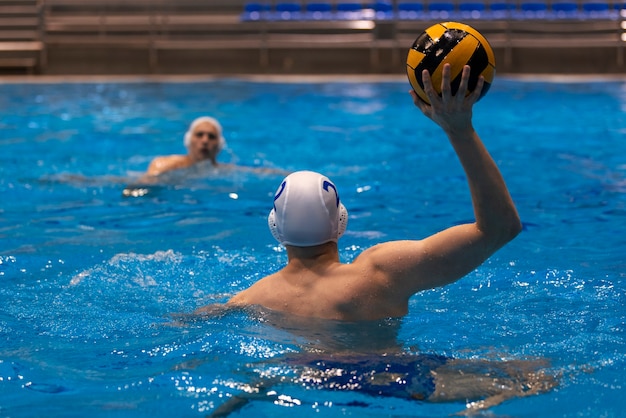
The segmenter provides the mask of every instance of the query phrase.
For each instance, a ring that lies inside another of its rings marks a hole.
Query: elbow
[[[516,236],[520,234],[523,228],[523,226],[521,220],[519,216],[515,216],[515,218],[511,223],[509,230],[509,237],[510,235],[509,241],[514,239]]]
[[[502,245],[503,245],[513,240],[516,236],[520,234],[523,228],[523,226],[518,212],[513,202],[511,202],[507,207],[503,209],[501,213],[500,224],[500,236],[502,240]]]
[[[490,243],[489,247],[493,253],[514,239],[522,230],[522,224],[517,212],[513,212],[511,215],[500,219],[500,221],[496,224],[490,224],[492,226],[481,229],[491,244]]]
[[[502,227],[501,232],[501,246],[502,246],[511,241],[518,235],[520,234],[523,228],[521,220],[517,212],[514,212],[507,221]]]
[[[510,221],[511,239],[515,238],[516,236],[520,234],[523,228],[523,225],[517,209],[513,206],[511,214]]]

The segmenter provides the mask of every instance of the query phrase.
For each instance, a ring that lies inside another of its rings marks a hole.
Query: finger
[[[471,94],[468,98],[472,103],[474,103],[480,99],[485,80],[483,76],[479,76],[479,77],[475,88]]]
[[[468,92],[469,79],[471,73],[471,69],[469,65],[464,65],[462,72],[461,80],[459,86],[456,96],[459,101],[464,100]]]
[[[409,92],[412,97],[414,105],[420,109],[423,113],[427,114],[429,107],[422,99],[420,99],[416,92],[412,89]]]
[[[430,74],[428,70],[423,70],[422,75],[422,80],[424,92],[431,103],[433,103],[433,101],[437,96],[437,94],[434,89],[432,84],[432,80]]]
[[[452,97],[450,80],[451,78],[451,67],[449,63],[445,63],[443,67],[442,74],[442,82],[441,87],[443,101],[448,100]]]
[[[419,102],[421,102],[421,100],[415,91],[416,90],[411,89],[410,91],[409,89],[409,94],[410,94],[415,105],[418,105]]]
[[[413,103],[417,106],[419,107],[418,104],[420,101],[420,100],[416,92],[412,89],[410,90],[409,91],[410,96],[411,95]]]

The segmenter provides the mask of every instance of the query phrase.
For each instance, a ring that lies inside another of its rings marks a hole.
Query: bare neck
[[[299,247],[287,245],[286,247],[289,261],[288,263],[288,267],[293,268],[299,268],[314,269],[317,267],[324,267],[329,264],[339,262],[339,257],[337,243],[333,242],[328,242],[320,245],[309,247]]]

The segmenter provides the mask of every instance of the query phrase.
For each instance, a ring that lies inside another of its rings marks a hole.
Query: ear
[[[337,238],[340,238],[344,233],[347,227],[348,219],[348,212],[345,206],[344,206],[341,202],[339,206],[338,227],[338,234]]]
[[[269,214],[268,219],[268,224],[270,231],[275,239],[280,243],[282,244],[282,242],[280,234],[278,230],[278,228],[275,217],[275,213],[274,209],[272,209]]]

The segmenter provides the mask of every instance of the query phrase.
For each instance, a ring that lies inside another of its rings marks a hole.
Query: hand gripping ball
[[[452,93],[456,94],[459,86],[463,67],[467,64],[472,68],[468,87],[469,93],[475,89],[479,76],[483,75],[485,80],[481,94],[481,98],[487,93],[495,75],[495,59],[493,51],[487,40],[476,30],[466,24],[455,22],[446,22],[433,25],[419,35],[408,52],[407,59],[407,74],[411,85],[422,101],[430,103],[423,89],[422,73],[425,68],[429,71],[435,90],[441,95],[442,70],[445,63],[451,63],[451,83]]]

